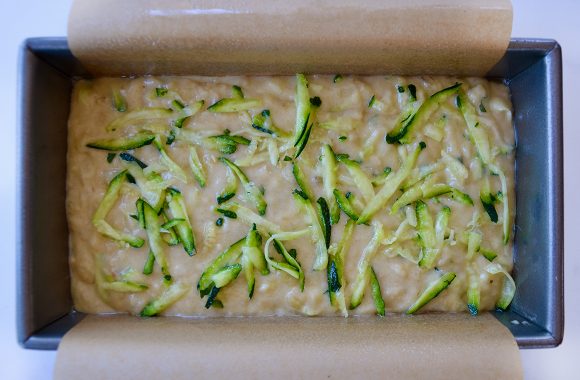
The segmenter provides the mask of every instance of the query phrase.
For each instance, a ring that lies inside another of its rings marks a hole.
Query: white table
[[[0,239],[2,250],[0,268],[0,379],[38,379],[51,378],[56,352],[22,350],[16,343],[15,328],[15,212],[15,187],[16,131],[15,126],[17,49],[23,38],[39,36],[66,36],[67,16],[72,0],[3,1],[0,17],[1,32],[0,37],[0,103],[3,107],[0,113],[0,129],[3,143],[0,152],[0,198],[4,205],[0,218]],[[564,62],[565,185],[566,265],[566,323],[564,343],[556,349],[532,350],[521,350],[525,371],[526,379],[576,379],[580,376],[577,370],[580,357],[580,298],[577,294],[580,290],[580,260],[574,234],[580,232],[580,197],[577,192],[580,187],[580,150],[577,145],[580,140],[580,96],[578,92],[580,88],[580,30],[580,1],[568,0],[547,1],[531,0],[514,0],[514,37],[541,37],[557,39],[563,48]]]

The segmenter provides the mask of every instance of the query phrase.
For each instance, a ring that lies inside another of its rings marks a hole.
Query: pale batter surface
[[[75,84],[69,125],[67,201],[71,248],[70,256],[72,289],[75,309],[89,313],[127,312],[137,314],[152,300],[160,296],[166,288],[158,264],[151,275],[141,274],[150,249],[145,231],[131,215],[136,213],[135,203],[141,194],[136,184],[124,183],[119,198],[105,220],[117,230],[143,238],[146,243],[140,248],[133,248],[102,235],[93,227],[92,218],[112,178],[128,166],[117,154],[109,164],[106,151],[89,148],[86,144],[99,139],[130,135],[145,129],[159,134],[164,144],[171,130],[170,122],[163,120],[133,122],[114,132],[106,131],[109,123],[129,112],[149,107],[169,108],[176,97],[187,106],[204,99],[203,108],[184,122],[173,143],[165,146],[167,153],[187,174],[186,183],[176,177],[160,160],[160,154],[153,144],[128,151],[162,176],[166,184],[182,192],[196,241],[197,253],[190,257],[181,244],[164,247],[172,280],[189,288],[184,296],[165,310],[164,315],[202,316],[219,315],[340,315],[338,308],[329,304],[327,271],[312,271],[316,247],[310,234],[284,243],[287,249],[294,248],[305,275],[304,292],[300,291],[297,279],[272,268],[267,276],[255,271],[256,281],[253,297],[249,299],[243,271],[236,280],[221,290],[218,297],[225,307],[207,309],[196,288],[201,273],[224,250],[247,234],[252,225],[240,219],[230,219],[216,212],[216,197],[223,191],[226,181],[226,167],[218,158],[225,156],[237,163],[251,181],[263,189],[267,207],[264,217],[284,231],[298,231],[308,228],[311,222],[294,200],[292,193],[298,186],[292,172],[293,145],[295,118],[295,77],[144,77],[131,79],[102,78]],[[379,281],[387,312],[404,312],[425,288],[444,273],[453,272],[458,275],[448,288],[420,311],[466,311],[468,281],[466,232],[475,230],[483,236],[481,247],[498,254],[494,261],[510,272],[512,265],[512,240],[503,245],[502,224],[512,225],[514,213],[514,130],[508,89],[502,84],[476,78],[370,76],[366,77],[345,76],[335,83],[332,76],[308,76],[310,97],[318,96],[322,101],[306,148],[297,160],[303,169],[316,197],[324,196],[320,156],[322,144],[329,144],[336,154],[348,154],[372,180],[388,166],[395,172],[419,141],[426,142],[426,148],[420,153],[413,176],[432,167],[428,181],[450,185],[469,195],[474,205],[463,204],[444,195],[425,200],[432,218],[446,205],[451,209],[445,240],[434,269],[422,269],[417,264],[422,250],[416,239],[415,203],[391,214],[389,209],[402,192],[397,191],[367,225],[356,225],[345,261],[344,294],[348,305],[357,273],[358,262],[379,221],[385,235],[371,263]],[[479,193],[486,179],[495,194],[501,189],[499,176],[487,173],[469,137],[465,119],[457,108],[455,96],[445,100],[430,116],[427,122],[414,129],[412,143],[403,145],[385,143],[385,135],[392,130],[401,114],[412,102],[409,84],[416,87],[417,107],[429,96],[459,81],[489,138],[494,163],[505,172],[510,213],[509,221],[503,221],[502,200],[494,204],[500,219],[494,224],[482,206]],[[481,293],[480,310],[492,310],[501,292],[504,276],[484,271],[490,261],[478,253],[469,265],[476,273]],[[225,131],[251,140],[250,145],[239,144],[235,153],[225,154],[195,144],[179,135],[182,130],[202,136],[220,135]],[[232,85],[240,86],[246,98],[258,99],[260,104],[246,112],[216,113],[207,111],[208,106],[223,98],[232,98]],[[130,280],[148,287],[146,291],[124,292],[98,289],[96,278],[100,269],[109,278]],[[354,205],[361,208],[368,203],[343,164],[338,163],[337,186],[343,194],[351,192]],[[288,137],[273,136],[252,128],[252,117],[267,108],[276,127],[289,133]],[[207,183],[202,188],[194,177],[188,163],[191,145],[195,147],[207,176]],[[348,314],[373,314],[375,307],[368,284],[362,303]],[[342,212],[338,223],[332,226],[332,247],[338,243],[348,217]],[[245,198],[242,186],[238,185],[237,195],[231,200],[256,212],[254,205]],[[112,104],[112,93],[118,93],[126,100],[127,110],[120,113]],[[406,224],[397,240],[390,239],[402,223]],[[162,96],[156,95],[156,87],[171,90]],[[281,257],[271,247],[270,256],[281,262]],[[383,186],[377,183],[373,190],[377,194]],[[224,221],[222,226],[215,226],[221,216]]]

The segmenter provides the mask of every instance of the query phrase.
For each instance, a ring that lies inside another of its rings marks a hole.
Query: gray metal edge
[[[30,257],[24,254],[26,250],[23,237],[23,233],[25,222],[19,215],[18,210],[22,210],[26,203],[23,190],[25,179],[23,173],[26,166],[25,160],[26,160],[24,143],[26,142],[25,131],[23,127],[25,123],[25,113],[24,109],[25,99],[25,80],[27,68],[25,64],[25,56],[28,51],[28,44],[26,40],[19,46],[18,59],[17,88],[17,111],[16,156],[16,179],[15,183],[16,205],[16,214],[15,216],[16,230],[16,329],[17,337],[19,344],[25,348],[28,348],[25,343],[29,337],[25,327],[28,325],[28,316],[27,311],[30,307],[26,295],[30,287],[28,282],[27,269],[29,266]]]

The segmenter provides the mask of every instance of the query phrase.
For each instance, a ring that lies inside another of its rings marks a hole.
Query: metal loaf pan
[[[75,79],[89,76],[71,54],[65,38],[33,38],[25,41],[21,47],[19,73],[19,101],[17,199],[17,330],[18,340],[23,347],[33,349],[56,349],[63,335],[82,318],[84,314],[74,311],[70,291],[68,232],[65,208],[66,186],[67,125],[72,87]],[[560,344],[563,336],[564,305],[563,292],[563,173],[561,49],[557,42],[552,40],[512,39],[505,56],[487,76],[505,81],[511,90],[517,142],[516,159],[516,219],[514,276],[518,289],[509,311],[494,314],[510,330],[521,348],[553,347]]]

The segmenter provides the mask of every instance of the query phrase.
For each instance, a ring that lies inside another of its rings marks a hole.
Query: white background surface
[[[15,232],[14,221],[19,211],[15,210],[16,110],[16,87],[17,49],[22,40],[28,37],[65,35],[68,12],[72,0],[45,0],[11,1],[1,0],[0,5],[0,94],[0,131],[4,137],[0,153],[0,197],[3,201],[0,214],[0,254],[2,258],[0,264],[0,379],[38,379],[51,378],[56,352],[22,350],[16,343],[15,326]],[[521,350],[526,379],[579,379],[578,367],[580,358],[580,275],[580,257],[575,240],[580,228],[580,198],[577,191],[580,187],[580,173],[577,166],[580,161],[580,150],[577,145],[580,139],[580,2],[572,0],[546,1],[514,0],[514,37],[535,37],[554,38],[562,45],[564,58],[564,128],[565,170],[565,245],[566,321],[564,343],[556,349],[532,350]]]

